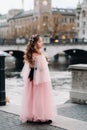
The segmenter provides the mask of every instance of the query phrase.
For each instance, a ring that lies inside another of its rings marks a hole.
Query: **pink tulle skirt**
[[[20,116],[21,120],[25,122],[29,120],[30,121],[35,121],[35,122],[39,120],[41,121],[45,121],[51,119],[49,120],[53,120],[57,114],[56,109],[53,93],[52,87],[50,82],[43,83],[36,85],[35,86],[32,80],[31,82],[28,78],[27,80],[24,88],[24,91],[21,110]]]

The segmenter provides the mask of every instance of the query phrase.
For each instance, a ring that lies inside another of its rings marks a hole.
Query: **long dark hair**
[[[40,35],[34,34],[36,35],[32,35],[27,45],[27,46],[24,56],[24,61],[28,61],[32,66],[34,64],[33,55],[33,53],[38,53],[38,52],[35,45],[36,45],[40,37]]]

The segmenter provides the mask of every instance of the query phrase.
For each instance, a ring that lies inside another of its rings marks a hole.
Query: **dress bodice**
[[[25,64],[22,70],[21,75],[26,82],[27,78],[28,80],[30,76],[32,80],[33,77],[33,82],[36,84],[46,82],[50,80],[49,71],[48,67],[48,63],[45,57],[45,55],[41,54],[43,55],[39,55],[34,57],[35,59],[35,63],[32,69],[31,68],[28,63],[25,63]]]

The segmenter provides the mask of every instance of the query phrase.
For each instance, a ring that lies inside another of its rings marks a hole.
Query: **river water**
[[[68,99],[69,101],[69,94],[71,87],[71,72],[67,71],[50,71],[50,75],[52,83],[54,96],[56,101],[56,105],[59,105],[65,103]],[[22,78],[19,78],[15,76],[16,77],[6,78],[5,87],[6,85],[6,95],[9,99],[11,104],[17,105],[21,105],[22,95],[24,83]]]

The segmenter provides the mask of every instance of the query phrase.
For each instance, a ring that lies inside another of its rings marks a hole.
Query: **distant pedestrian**
[[[21,120],[25,122],[30,122],[47,123],[52,123],[52,120],[54,120],[56,115],[56,105],[55,107],[53,92],[50,78],[48,66],[48,63],[46,59],[44,54],[41,52],[42,44],[42,38],[38,35],[33,35],[30,39],[28,44],[26,50],[24,57],[24,59],[25,63],[21,73],[22,77],[23,75],[24,83],[24,91],[22,104],[21,108],[22,108],[20,116]]]

